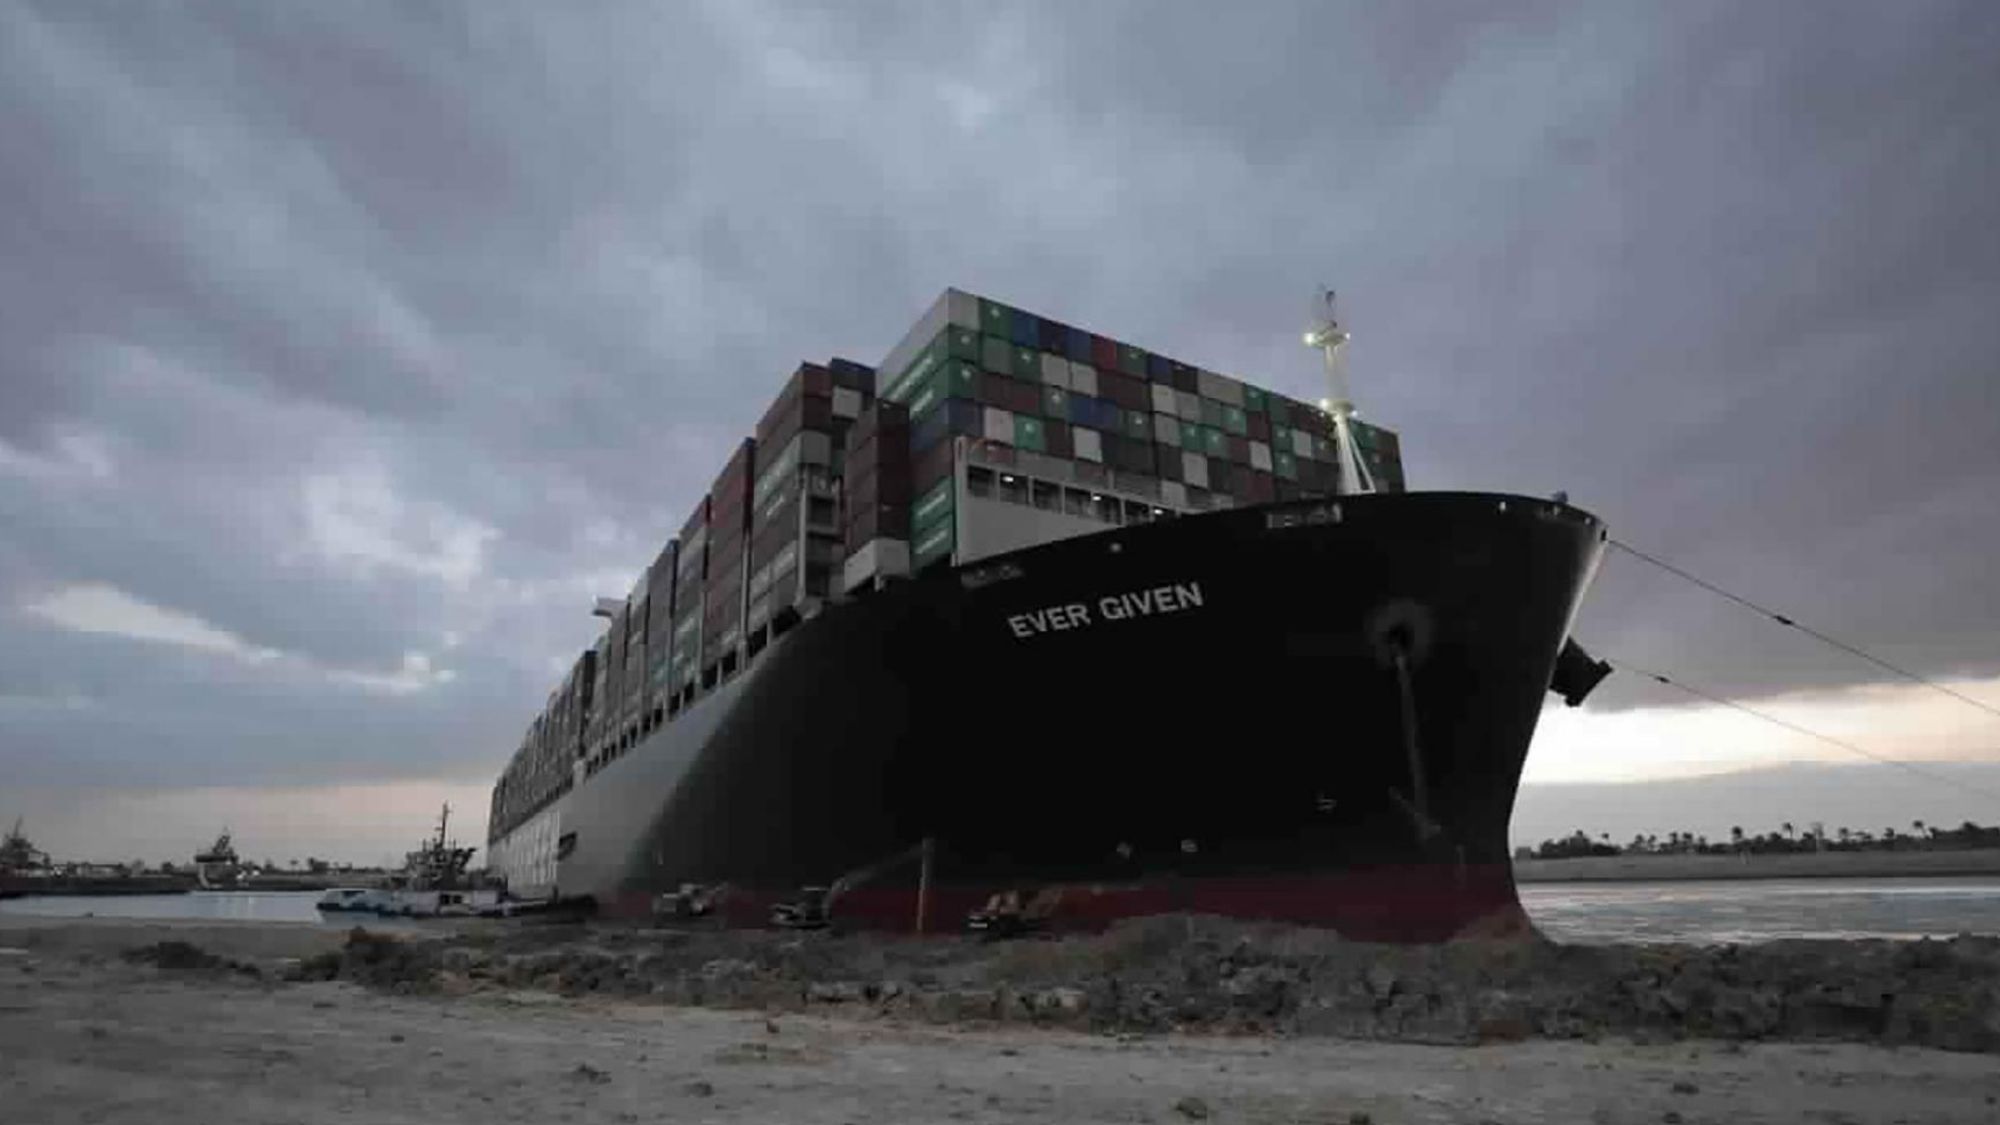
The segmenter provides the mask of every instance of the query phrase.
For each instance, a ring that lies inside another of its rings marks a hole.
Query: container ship
[[[786,919],[931,933],[998,921],[1080,929],[1135,915],[1181,910],[1318,925],[1364,940],[1431,941],[1522,925],[1505,837],[1518,779],[1546,693],[1577,703],[1607,671],[1567,635],[1607,536],[1599,520],[1557,498],[1406,491],[1398,435],[1358,418],[1346,391],[1345,342],[1330,294],[1305,341],[1323,355],[1330,397],[1314,404],[954,288],[943,293],[880,363],[803,363],[627,597],[598,599],[604,629],[549,697],[492,791],[488,864],[517,899],[580,903],[619,917],[695,911],[746,926]]]

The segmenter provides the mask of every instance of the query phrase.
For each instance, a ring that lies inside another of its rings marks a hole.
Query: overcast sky
[[[957,285],[1310,398],[1318,366],[1297,341],[1314,285],[1341,287],[1363,411],[1401,432],[1413,487],[1567,491],[1626,539],[1847,638],[2000,702],[2000,335],[2000,9],[1990,3],[1522,4],[889,6],[428,4],[144,4],[0,2],[0,807],[55,851],[181,857],[226,820],[263,825],[250,850],[388,854],[447,794],[483,819],[485,789],[563,666],[593,635],[589,598],[626,590],[797,361],[835,354],[876,361],[943,287]],[[2000,758],[2000,721],[1914,690],[1870,687],[1874,671],[1613,556],[1578,630],[1594,649],[1817,722],[1890,757]],[[1843,754],[1624,677],[1547,727],[1530,764],[1531,782],[1625,782]],[[313,835],[359,803],[410,810],[410,822]],[[1943,786],[1886,796],[1894,824],[1966,797]],[[1653,824],[1606,825],[1615,834],[1676,827],[1668,785]]]

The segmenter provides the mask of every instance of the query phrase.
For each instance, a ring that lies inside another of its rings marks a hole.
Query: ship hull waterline
[[[837,923],[949,933],[996,892],[1054,897],[1053,925],[1086,929],[1134,915],[1183,910],[1324,926],[1360,940],[1429,941],[1523,925],[1505,838],[1519,776],[1557,657],[1602,550],[1603,526],[1588,514],[1552,501],[1489,494],[1399,493],[1283,503],[1127,527],[1000,556],[835,605],[774,641],[754,662],[563,796],[556,892],[617,916],[650,915],[657,895],[688,884],[722,888],[717,912],[730,922],[762,925],[772,904],[888,861],[833,904]],[[930,863],[917,863],[913,844],[929,839]]]

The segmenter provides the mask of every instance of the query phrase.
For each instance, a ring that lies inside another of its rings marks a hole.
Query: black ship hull
[[[1520,772],[1557,659],[1602,547],[1602,526],[1587,514],[1550,501],[1484,494],[1400,493],[1276,504],[1122,528],[1001,556],[834,605],[777,639],[746,668],[562,797],[557,891],[617,914],[650,913],[656,894],[688,884],[722,888],[719,911],[731,920],[762,924],[771,903],[888,861],[833,902],[834,919],[884,928],[950,930],[995,892],[1043,893],[1057,925],[1091,926],[1129,915],[1181,909],[1330,926],[1358,939],[1425,941],[1519,922],[1506,836]],[[911,849],[932,840],[927,864]]]

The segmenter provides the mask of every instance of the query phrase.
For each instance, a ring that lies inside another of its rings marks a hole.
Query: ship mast
[[[1319,404],[1331,417],[1334,423],[1336,455],[1339,465],[1338,492],[1344,495],[1376,492],[1377,487],[1355,442],[1352,423],[1356,410],[1349,391],[1346,367],[1345,347],[1352,335],[1339,324],[1335,307],[1335,291],[1330,288],[1323,290],[1324,316],[1303,336],[1306,345],[1323,353],[1329,396]]]

